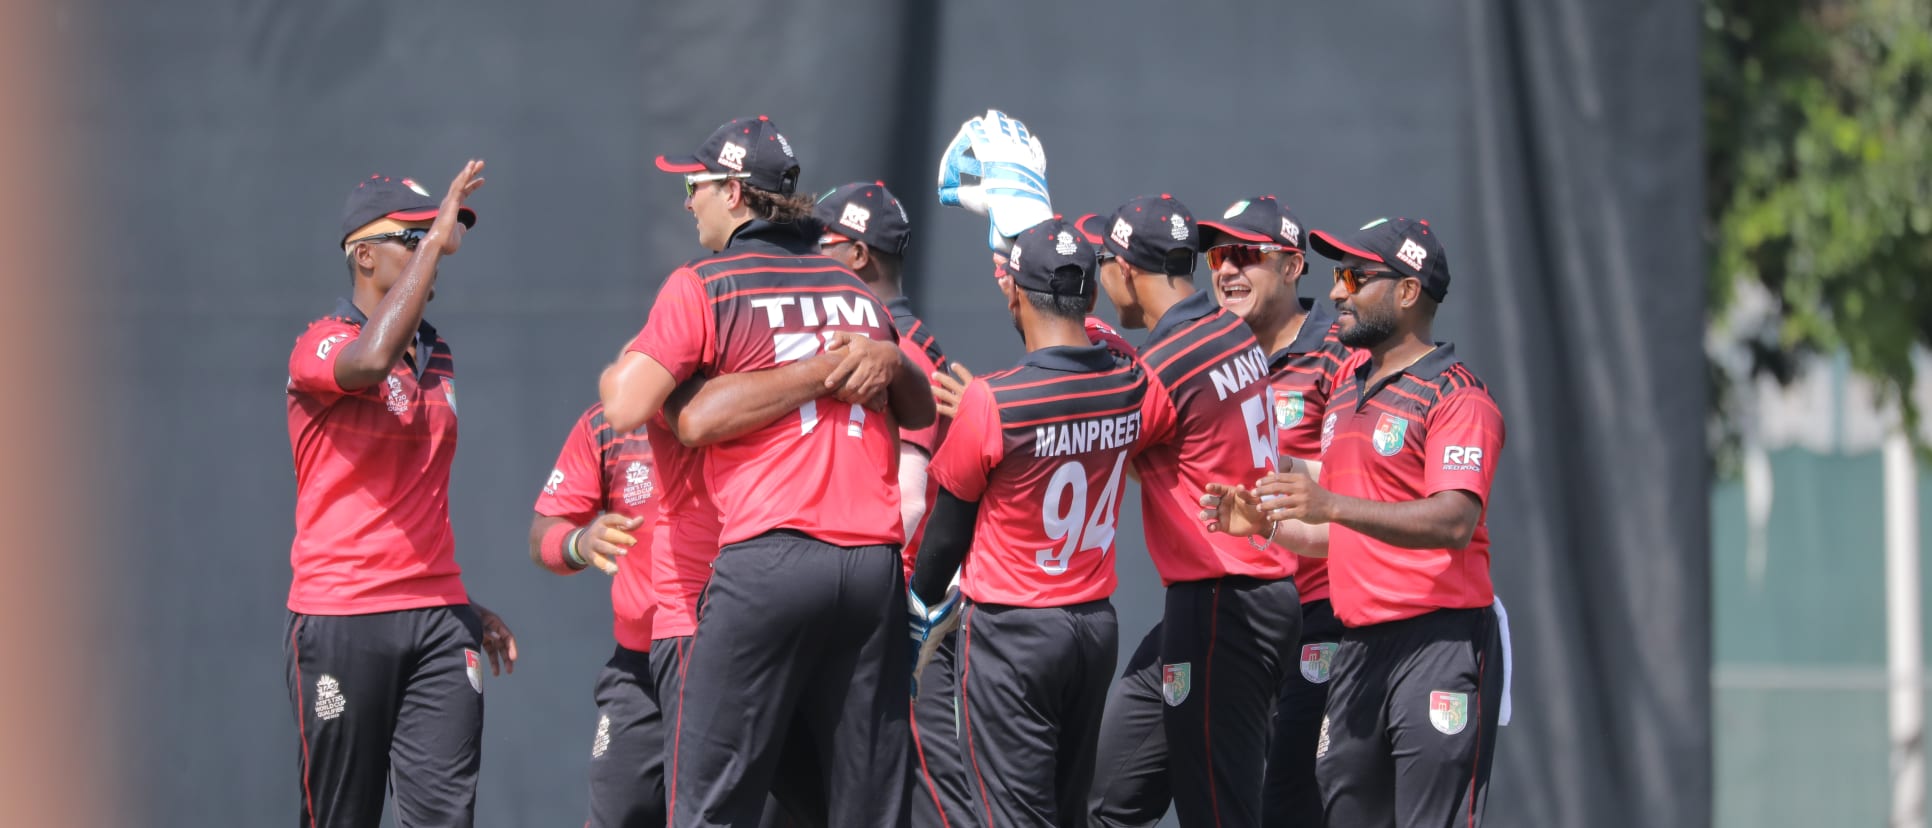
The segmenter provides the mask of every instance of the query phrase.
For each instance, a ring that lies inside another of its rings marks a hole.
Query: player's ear
[[[743,182],[736,179],[727,179],[725,183],[727,188],[726,195],[726,209],[736,209],[744,205],[745,201],[744,197]]]
[[[852,244],[853,252],[852,263],[850,269],[855,272],[866,268],[870,261],[870,250],[869,245],[863,242],[856,241]]]

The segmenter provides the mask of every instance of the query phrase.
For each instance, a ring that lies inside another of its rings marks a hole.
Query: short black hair
[[[1084,321],[1088,305],[1088,297],[1083,295],[1072,295],[1051,293],[1022,289],[1022,292],[1030,305],[1038,311],[1054,316],[1075,321]]]

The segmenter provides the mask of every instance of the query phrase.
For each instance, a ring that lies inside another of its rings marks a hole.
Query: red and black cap
[[[670,157],[659,155],[655,162],[658,169],[667,172],[688,174],[705,172],[743,174],[749,186],[779,194],[792,194],[796,189],[800,168],[789,142],[767,116],[737,118],[717,128],[694,154]]]
[[[363,180],[350,193],[345,206],[338,245],[344,244],[355,231],[379,219],[388,218],[400,221],[426,221],[436,218],[441,202],[419,183],[410,178],[386,176],[378,173]],[[458,220],[466,227],[473,227],[476,221],[476,213],[466,206],[459,209]]]
[[[1027,229],[1016,238],[1007,258],[1005,269],[1018,287],[1026,290],[1064,296],[1091,298],[1096,295],[1095,269],[1096,261],[1094,246],[1086,240],[1075,224],[1054,216]]]
[[[1076,231],[1099,252],[1105,241],[1105,232],[1108,216],[1090,213],[1082,216],[1073,222]],[[1110,251],[1105,255],[1113,255]]]
[[[1274,244],[1300,253],[1304,250],[1303,226],[1288,208],[1270,194],[1237,201],[1224,212],[1220,220],[1200,220],[1203,249],[1225,244]],[[1302,272],[1306,272],[1307,264],[1304,258]]]
[[[1350,255],[1386,265],[1396,272],[1419,280],[1425,293],[1440,303],[1445,297],[1450,281],[1449,267],[1438,240],[1426,221],[1406,218],[1389,219],[1383,218],[1369,223],[1346,239],[1317,229],[1309,234],[1311,247],[1325,257],[1339,261]]]
[[[813,216],[822,225],[824,234],[836,235],[864,243],[873,249],[901,257],[909,245],[910,225],[902,205],[882,182],[855,182],[835,188],[821,196],[813,210]]]
[[[1200,231],[1192,215],[1185,206],[1168,194],[1135,197],[1122,205],[1101,227],[1105,250],[1141,270],[1175,276],[1192,276],[1200,248]]]

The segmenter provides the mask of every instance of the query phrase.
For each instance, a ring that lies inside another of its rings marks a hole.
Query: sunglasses
[[[1096,265],[1102,265],[1116,258],[1116,254],[1109,252],[1104,249],[1096,249]]]
[[[1285,247],[1272,244],[1251,245],[1239,244],[1225,244],[1209,248],[1205,253],[1210,269],[1219,269],[1224,262],[1232,262],[1234,267],[1243,268],[1258,265],[1264,260],[1266,254],[1284,251]]]
[[[694,173],[685,175],[685,188],[687,197],[694,195],[699,184],[737,179],[746,179],[750,178],[750,173]]]
[[[426,228],[409,228],[409,229],[351,240],[348,244],[366,243],[381,243],[389,241],[399,241],[407,250],[414,251],[428,232]]]
[[[1400,279],[1407,278],[1402,274],[1387,270],[1367,270],[1351,267],[1339,266],[1334,268],[1335,281],[1344,285],[1346,292],[1351,295],[1358,293],[1369,281],[1385,278]]]

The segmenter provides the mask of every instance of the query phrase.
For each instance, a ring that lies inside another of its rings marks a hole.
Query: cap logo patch
[[[1388,222],[1388,218],[1380,218],[1363,225],[1359,230],[1366,230],[1384,223]]]
[[[1020,270],[1020,259],[1023,248],[1019,245],[1015,244],[1008,259],[1008,265],[1010,269],[1016,272]]]
[[[838,223],[861,233],[865,233],[872,212],[854,203],[848,203],[844,207]]]
[[[1170,216],[1170,234],[1173,239],[1177,241],[1186,241],[1189,237],[1189,231],[1185,220],[1181,214],[1177,212]]]
[[[1128,247],[1133,233],[1132,227],[1122,218],[1117,218],[1110,232],[1110,237],[1113,242],[1123,248]]]
[[[1078,250],[1075,241],[1069,232],[1062,231],[1057,235],[1055,251],[1062,256],[1068,256],[1072,255]]]
[[[1235,203],[1226,210],[1221,218],[1226,219],[1231,219],[1242,213],[1249,207],[1251,202],[1248,200],[1240,200]]]
[[[1408,265],[1413,269],[1418,271],[1422,270],[1424,261],[1427,255],[1425,249],[1411,239],[1405,238],[1403,244],[1396,253],[1397,258]]]
[[[774,136],[781,149],[788,158],[795,157],[794,153],[787,140],[782,134],[774,133]]]
[[[409,178],[405,178],[401,181],[406,187],[415,193],[426,198],[430,197],[430,193],[418,183]]]
[[[1301,229],[1291,220],[1285,217],[1281,219],[1281,236],[1293,246],[1301,247],[1300,239]]]
[[[718,163],[735,171],[742,171],[744,161],[747,151],[745,147],[731,142],[724,142],[718,159]]]

